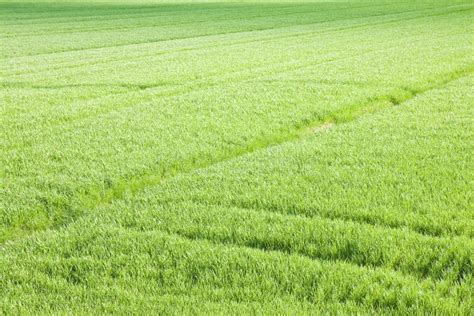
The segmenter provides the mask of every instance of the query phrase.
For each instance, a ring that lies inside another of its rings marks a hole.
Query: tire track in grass
[[[179,175],[192,172],[198,169],[202,169],[252,153],[270,147],[279,145],[311,134],[314,129],[327,124],[336,125],[352,121],[365,114],[377,112],[386,108],[396,106],[413,98],[420,94],[442,87],[450,82],[466,76],[472,72],[473,66],[453,72],[422,88],[415,89],[407,88],[398,89],[392,94],[373,98],[364,103],[356,104],[332,113],[325,117],[319,117],[313,113],[311,118],[290,129],[263,139],[258,139],[245,146],[220,154],[213,158],[206,157],[192,158],[188,160],[179,162],[164,169],[154,167],[150,172],[139,177],[118,181],[105,190],[86,194],[78,197],[79,205],[67,204],[61,205],[63,211],[55,213],[63,214],[61,219],[54,222],[44,229],[50,228],[55,229],[65,226],[83,216],[89,211],[136,194],[148,187],[158,185],[162,182]],[[394,228],[401,228],[407,225],[396,223],[385,223],[380,220],[364,217],[356,217],[351,220],[372,224],[376,223]],[[6,228],[2,242],[20,237],[25,233],[18,226]],[[417,229],[419,233],[429,236],[441,236],[442,232]],[[337,214],[333,219],[341,218]]]
[[[83,29],[73,28],[64,30],[60,30],[53,32],[47,31],[39,33],[34,33],[8,34],[1,37],[6,38],[28,36],[48,35],[53,34],[71,34],[94,31],[123,30],[131,30],[145,28],[155,28],[165,26],[179,26],[196,23],[209,22],[209,20],[205,20],[200,16],[200,20],[188,21],[176,23],[170,23],[151,25],[146,25],[146,22],[142,25],[116,27],[112,26],[101,28],[94,28],[93,26]],[[382,14],[370,15],[371,12],[363,12],[368,15],[357,17],[356,19],[404,14],[438,10],[443,10],[461,7],[471,7],[466,4],[457,4],[459,5],[432,6],[403,11],[402,8],[398,12],[387,14]],[[286,6],[288,7],[273,9],[278,14],[272,14],[262,15],[258,13],[252,16],[244,15],[252,19],[256,19],[283,16],[290,16],[303,14],[305,15],[322,12],[320,7],[314,11],[309,11],[305,9],[301,11],[290,10],[289,12],[282,12],[282,9],[291,9],[300,8],[297,6]],[[391,6],[399,9],[398,5],[381,4],[383,5],[363,6],[353,6],[331,9],[324,9],[325,13],[334,11],[338,11],[338,13],[343,9],[352,11],[355,9],[383,7],[386,9]],[[216,15],[216,18],[212,19],[211,22],[222,21],[237,21],[241,20],[241,17],[235,18],[235,12],[230,12],[229,16],[234,17],[230,20],[228,16]],[[331,19],[315,22],[319,24],[320,23],[337,22],[349,20],[345,18],[340,19],[336,17],[335,19]],[[151,18],[168,15],[164,14],[159,16],[153,15],[148,16]],[[214,13],[217,9],[210,9],[209,11]],[[239,10],[232,10],[238,13],[243,13]],[[266,14],[272,12],[270,9]],[[68,20],[66,23],[72,24]],[[44,25],[43,23],[38,25]],[[218,12],[223,12],[219,10]]]
[[[132,20],[143,18],[148,18],[164,16],[169,16],[169,13],[177,13],[174,15],[179,16],[183,13],[189,13],[186,9],[175,11],[164,11],[166,12],[158,11],[153,14],[146,14],[138,16],[127,17],[128,14],[119,15],[121,16],[125,15],[126,17],[114,19],[104,19],[102,15],[101,21],[109,21]],[[399,7],[398,4],[394,5],[384,3],[386,4],[353,5],[329,9],[325,8],[323,12],[340,11],[341,9],[348,10],[370,8],[385,8],[388,6],[392,6]],[[46,22],[32,24],[31,22],[26,22],[22,24],[4,24],[0,22],[0,27],[5,26],[21,26],[27,24],[29,26],[37,24],[39,25],[58,24],[68,24],[84,22],[92,22],[97,19],[97,16],[93,16],[86,20],[73,20],[69,19],[65,21],[56,23],[55,22],[49,23],[44,23]],[[255,5],[246,6],[240,5],[238,6],[224,6],[225,9],[217,8],[197,10],[193,9],[193,12],[217,12],[230,11],[231,13],[234,11],[242,11],[242,9],[255,8]],[[458,5],[433,6],[418,8],[416,10],[402,11],[392,14],[399,14],[431,10],[438,8],[450,8],[462,6],[466,4],[460,4]],[[272,11],[280,11],[283,9],[289,9],[300,8],[300,5],[291,4],[293,5],[282,6],[278,6]],[[322,12],[320,7],[317,11],[311,11],[307,13]],[[339,19],[334,20],[328,20],[327,22],[333,22],[342,21]],[[89,30],[104,30],[100,29],[92,28]],[[200,20],[199,22],[206,22],[209,20]],[[32,33],[29,35],[38,35],[38,33]],[[298,13],[306,13],[306,11],[301,11]],[[271,17],[272,15],[262,16],[264,17]],[[177,24],[170,24],[173,25],[182,25],[179,23]],[[364,17],[367,18],[372,16],[370,15]],[[158,15],[155,13],[164,13]],[[126,29],[132,29],[137,27],[135,27]],[[117,28],[109,28],[113,30]],[[258,17],[263,17],[261,16],[255,16]]]
[[[185,276],[185,281],[190,283],[184,288],[200,290],[199,282],[213,289],[227,286],[234,287],[235,281],[246,286],[259,274],[265,279],[276,283],[270,288],[278,294],[283,291],[299,301],[319,302],[328,300],[332,302],[349,302],[353,300],[375,307],[384,306],[389,309],[400,308],[419,308],[420,303],[429,310],[439,310],[439,305],[463,310],[463,306],[459,307],[459,296],[445,290],[443,286],[427,280],[420,280],[385,269],[362,267],[345,262],[335,261],[315,260],[299,255],[230,244],[225,245],[204,239],[194,239],[179,235],[156,231],[143,231],[102,223],[84,221],[67,230],[68,238],[79,235],[79,239],[71,251],[56,247],[62,242],[62,232],[51,232],[26,241],[24,245],[19,245],[19,251],[13,252],[14,260],[21,263],[20,268],[33,267],[36,273],[46,274],[47,278],[57,278],[67,280],[71,286],[95,286],[87,283],[79,284],[74,280],[87,279],[87,275],[95,275],[107,279],[112,274],[114,283],[119,276],[114,272],[120,272],[124,262],[120,258],[145,254],[147,259],[139,263],[156,271],[172,268],[173,272]],[[234,281],[225,277],[235,273],[235,268],[245,274]],[[129,277],[137,281],[150,276],[132,273]],[[377,292],[386,294],[373,301],[374,286]],[[76,265],[83,260],[89,263],[85,270]],[[333,293],[317,297],[315,290],[321,286],[324,288],[318,294]],[[252,286],[267,288],[266,283],[256,282]],[[165,290],[174,289],[174,283],[169,283],[167,288],[159,287]],[[393,299],[395,294],[398,298],[401,292],[405,299]],[[239,264],[244,262],[252,269],[247,269]],[[83,225],[92,227],[84,233]],[[23,251],[28,246],[33,252]],[[163,284],[154,282],[152,287]],[[93,248],[94,257],[89,257]],[[163,255],[168,259],[164,262]],[[50,265],[56,267],[51,270]],[[12,260],[11,254],[8,260]]]
[[[43,69],[39,71],[32,70],[23,72],[14,73],[13,76],[17,76],[27,74],[37,74],[57,70],[80,68],[86,66],[102,64],[107,64],[125,60],[140,60],[152,56],[156,56],[172,54],[181,52],[196,51],[211,48],[231,46],[250,43],[261,42],[271,42],[277,40],[291,38],[296,38],[324,34],[337,33],[341,31],[359,29],[380,25],[385,25],[408,20],[423,19],[432,17],[434,15],[422,15],[416,17],[395,19],[384,21],[380,21],[368,23],[364,23],[340,27],[331,27],[327,29],[315,31],[290,31],[295,33],[291,34],[272,36],[266,36],[263,38],[259,38],[246,40],[232,41],[224,44],[220,43],[218,44],[195,47],[188,47],[163,51],[158,53],[154,52],[136,56],[129,56],[111,59],[105,57],[101,60],[92,62],[84,62],[74,65],[60,66]],[[147,42],[136,44],[124,45],[127,46],[149,45],[161,42]],[[117,47],[115,46],[100,48],[92,48],[89,50],[105,50]],[[23,59],[33,56],[15,56],[7,59]],[[360,18],[348,19],[343,21],[351,21],[370,18],[371,17],[364,17]],[[222,34],[210,35],[208,37],[239,34],[237,32],[232,34]],[[12,75],[10,71],[2,71],[1,74],[8,75]],[[46,55],[63,54],[69,52],[58,52],[56,53],[44,54]],[[451,13],[458,13],[470,10],[460,10]],[[168,40],[172,42],[181,40],[180,38],[175,40]],[[331,21],[326,22],[322,22],[322,24],[331,23]],[[262,30],[263,33],[268,30]],[[388,16],[394,14],[386,14]]]
[[[264,210],[276,214],[281,214],[286,216],[301,217],[309,219],[320,218],[333,221],[344,221],[350,223],[356,223],[362,225],[369,225],[375,227],[381,227],[393,230],[405,230],[410,233],[417,234],[430,238],[468,238],[472,238],[472,232],[464,230],[465,223],[461,221],[456,222],[449,225],[445,223],[434,223],[431,217],[425,218],[417,216],[399,218],[395,216],[387,217],[381,216],[377,217],[372,211],[341,213],[336,213],[320,211],[316,213],[311,208],[307,208],[295,205],[283,206],[267,203],[263,205],[258,205],[257,203],[237,200],[232,200],[220,203],[215,202],[211,203],[205,200],[201,200],[198,198],[188,198],[187,200],[195,203],[208,204],[212,206],[231,207],[235,207],[243,209],[253,209]],[[160,201],[167,204],[170,200]]]
[[[36,56],[56,54],[57,53],[73,52],[91,50],[103,48],[113,48],[126,46],[130,46],[142,44],[158,43],[162,42],[195,38],[201,38],[219,35],[237,34],[241,33],[245,34],[265,31],[283,29],[290,27],[301,26],[307,26],[312,25],[319,24],[319,22],[316,23],[307,23],[293,24],[284,26],[266,27],[268,28],[262,27],[244,31],[233,31],[231,30],[223,32],[213,33],[206,33],[198,35],[190,36],[181,36],[157,40],[143,41],[135,42],[131,42],[122,44],[98,46],[83,48],[65,49],[49,52],[45,52],[34,54],[17,55],[9,56],[13,58]],[[415,17],[407,18],[402,18],[398,21],[406,21],[415,19],[439,16],[447,15],[455,13],[471,11],[473,7],[470,7],[467,9],[458,10],[446,13],[446,12],[430,15],[424,15]],[[394,14],[379,14],[381,15],[368,16],[363,18],[373,17],[377,17],[393,15]],[[414,12],[419,12],[417,11],[411,11]]]
[[[289,32],[293,32],[293,34],[278,35],[268,35],[262,34],[264,37],[252,39],[237,40],[233,39],[226,43],[220,43],[211,45],[207,45],[195,47],[187,47],[162,51],[157,53],[155,52],[133,56],[128,56],[111,59],[107,57],[103,57],[103,61],[85,62],[75,65],[61,66],[43,69],[39,71],[31,70],[23,72],[19,72],[12,74],[10,70],[2,71],[1,74],[6,75],[15,76],[27,74],[38,74],[57,69],[64,70],[78,68],[86,66],[101,64],[109,64],[119,61],[128,60],[126,61],[135,60],[133,61],[144,59],[148,57],[155,56],[165,55],[183,52],[205,50],[203,49],[224,47],[259,42],[271,42],[277,40],[331,33],[336,33],[340,31],[349,29],[351,30],[368,26],[378,25],[378,23],[363,23],[365,24],[354,25],[343,27],[334,27],[327,29],[315,31],[307,31],[303,32],[296,30],[295,31],[289,30]],[[124,46],[134,46],[155,44],[161,42],[147,42],[143,43],[126,45]],[[18,56],[16,57],[6,58],[9,60],[30,58],[34,56]],[[113,47],[93,48],[89,50],[106,50],[117,46],[111,46]],[[239,33],[233,34],[223,34],[209,35],[209,37],[216,37],[228,35],[235,35]],[[380,24],[388,24],[397,20],[391,20],[389,21],[381,21]],[[46,55],[63,54],[69,52],[57,52],[59,53],[44,54]],[[169,40],[170,42],[181,41],[181,39]],[[351,21],[355,19],[350,19],[347,21]],[[332,22],[323,22],[327,24]],[[262,32],[266,32],[266,30],[262,30]]]
[[[179,175],[190,173],[199,169],[204,169],[251,153],[298,139],[311,134],[314,129],[329,123],[336,125],[353,121],[364,115],[377,112],[387,108],[399,105],[431,90],[440,88],[471,73],[474,66],[466,69],[461,69],[442,78],[430,85],[417,89],[410,89],[406,88],[398,91],[403,93],[382,96],[361,104],[355,104],[350,107],[334,112],[323,118],[315,117],[302,123],[289,132],[274,135],[265,139],[258,139],[243,147],[221,154],[213,159],[206,157],[192,158],[188,161],[181,161],[166,169],[153,169],[148,173],[136,178],[118,181],[108,189],[101,192],[90,193],[79,198],[81,202],[77,210],[70,205],[73,217],[51,225],[54,229],[64,226],[87,213],[87,211],[108,205],[115,201],[133,196],[149,187],[158,185],[164,181],[169,180]],[[399,223],[385,223],[379,220],[375,220],[376,224],[384,225],[394,228],[402,228],[407,226]],[[435,231],[414,230],[426,236],[440,237],[442,233]],[[365,217],[356,218],[350,220],[375,224]],[[332,219],[337,219],[341,217],[336,216]]]
[[[473,247],[472,240],[462,237],[433,237],[403,229],[363,223],[345,219],[330,219],[317,215],[309,217],[304,214],[294,214],[280,213],[264,208],[244,208],[234,204],[188,198],[172,200],[154,200],[152,192],[148,192],[151,200],[148,204],[146,197],[139,202],[137,207],[127,202],[112,204],[110,208],[100,209],[90,215],[102,222],[110,222],[126,228],[141,230],[158,230],[168,233],[179,234],[189,238],[202,238],[225,244],[233,244],[246,246],[268,251],[274,250],[290,254],[298,254],[312,259],[347,262],[363,267],[388,269],[423,280],[431,279],[435,282],[459,283],[472,272],[473,259],[469,257],[469,244]],[[376,245],[372,244],[373,239],[380,241]],[[427,258],[421,262],[420,257]]]
[[[34,25],[65,24],[81,22],[94,22],[99,16],[102,21],[114,21],[127,20],[151,17],[168,16],[172,13],[178,16],[184,12],[185,13],[189,12],[189,8],[181,8],[180,10],[170,11],[163,11],[161,8],[154,13],[150,13],[149,9],[140,13],[129,13],[130,10],[125,9],[126,10],[124,14],[114,14],[85,16],[79,17],[85,19],[77,19],[65,18],[61,16],[56,16],[49,18],[23,19],[19,20],[25,23],[19,24],[5,24],[0,22],[0,26],[20,26],[26,24],[30,26]],[[239,4],[236,6],[228,6],[200,9],[192,8],[192,12],[197,12],[201,13],[212,12],[234,11],[237,9],[241,10],[243,9],[256,8],[256,4],[247,5]],[[323,11],[327,12],[345,9],[349,9],[356,8],[354,9],[373,8],[384,8],[391,5],[389,4],[375,4],[353,5],[349,6],[345,6],[332,9],[326,9]],[[301,6],[297,4],[293,4],[289,5],[278,5],[278,9],[298,8]],[[50,22],[44,22],[53,19],[67,19],[66,21]],[[31,20],[43,20],[43,22],[31,23]],[[104,18],[104,17],[115,16],[119,18]],[[164,13],[158,15],[156,13]],[[0,18],[3,16],[0,13]],[[448,8],[451,5],[447,5]],[[38,11],[32,11],[36,13]],[[7,13],[10,15],[13,13]],[[8,20],[4,22],[8,22]]]
[[[174,23],[173,22],[160,24],[127,26],[111,26],[103,28],[97,28],[91,27],[82,29],[74,28],[52,32],[47,31],[35,33],[23,33],[19,34],[15,33],[0,36],[2,38],[11,38],[26,37],[55,34],[74,34],[95,31],[99,32],[103,31],[118,30],[132,30],[154,28],[174,26],[180,27],[178,26],[197,24],[205,22],[213,22],[224,21],[228,22],[233,21],[240,21],[243,17],[235,17],[236,12],[232,12],[227,16],[219,16],[211,20],[206,20],[201,17],[197,20]],[[282,10],[275,10],[279,14],[258,15],[245,15],[248,21],[264,18],[268,18],[282,16],[304,15],[316,13],[320,13],[320,10],[312,11],[293,11],[280,13]],[[330,21],[336,22],[341,20],[335,19]],[[326,10],[324,12],[329,12],[335,10]],[[406,11],[409,12],[420,12],[418,11]],[[366,16],[370,18],[370,15]]]
[[[244,67],[231,71],[216,74],[212,74],[203,79],[193,81],[188,84],[175,87],[177,88],[149,95],[147,98],[151,100],[157,97],[172,97],[198,91],[204,91],[211,88],[229,84],[234,84],[240,82],[250,82],[269,75],[281,74],[290,71],[299,70],[314,66],[356,58],[369,54],[386,51],[399,48],[400,43],[398,41],[386,47],[373,49],[369,42],[365,47],[367,48],[356,54],[344,55],[311,62],[288,62],[275,68],[268,70],[270,65],[275,64],[272,62],[264,63],[258,67]],[[144,101],[137,103],[130,100],[117,106],[113,103],[114,107],[106,106],[101,106],[92,112],[80,113],[75,115],[54,120],[48,119],[49,126],[66,127],[72,123],[89,119],[96,119],[102,116],[106,116],[113,112],[128,110],[132,108],[150,105],[150,101]],[[138,96],[144,93],[144,91],[154,90],[156,87],[152,85],[143,85],[141,90],[127,92],[123,92],[118,95],[130,97],[134,95]],[[113,93],[102,96],[89,98],[88,102],[102,99],[106,100],[117,95],[117,94]],[[407,45],[413,43],[419,43],[419,38],[416,37],[409,41],[406,39],[400,41]],[[440,38],[452,36],[453,34],[440,36]],[[248,69],[252,69],[253,73],[248,74]],[[227,80],[233,77],[239,77],[230,81]],[[166,85],[171,88],[174,85]],[[160,85],[159,88],[165,87]]]
[[[124,95],[126,95],[131,92],[124,91],[126,92],[113,93],[99,96],[100,97],[96,97],[88,98],[90,100],[94,100],[103,98],[109,96],[117,94]],[[140,90],[151,89],[155,88],[158,86],[162,87],[164,85],[160,84],[158,85],[136,85]],[[182,93],[187,93],[193,90],[192,86],[191,88],[190,86],[189,89],[184,89]],[[165,93],[163,96],[170,95],[169,94],[169,93]],[[306,67],[308,65],[303,65],[303,67]],[[136,92],[132,92],[130,93],[134,93]],[[227,72],[226,74],[223,75],[227,75]],[[212,78],[212,77],[213,76],[209,77]],[[163,95],[159,95],[160,96],[162,96]]]
[[[255,151],[256,150],[281,144],[311,133],[314,129],[328,124],[334,125],[352,121],[367,113],[371,113],[406,102],[420,94],[443,87],[451,82],[462,78],[469,75],[474,69],[474,64],[471,67],[458,70],[454,72],[434,83],[418,89],[404,88],[394,91],[400,93],[381,96],[371,99],[364,103],[360,104],[353,104],[353,105],[334,112],[323,118],[315,117],[314,113],[312,114],[313,118],[301,123],[301,125],[297,126],[294,133],[289,134],[284,137],[277,137],[275,141],[258,141],[256,144],[248,147],[253,149],[245,150],[241,154],[235,155],[231,155],[230,159]],[[205,167],[216,164],[229,159],[224,159],[221,161],[213,162],[208,165],[206,163]],[[261,142],[265,145],[260,148],[256,145]],[[201,167],[195,169],[201,169]]]
[[[411,90],[408,88],[401,88],[402,96],[398,95],[394,95],[382,96],[368,101],[367,104],[357,104],[352,106],[348,109],[337,111],[326,117],[322,118],[309,119],[303,122],[288,134],[287,130],[279,135],[275,135],[267,139],[257,140],[245,147],[237,149],[231,152],[222,154],[215,159],[198,161],[191,160],[182,162],[170,167],[170,170],[156,170],[158,175],[154,174],[146,175],[142,177],[133,179],[129,182],[125,183],[119,183],[108,190],[104,193],[99,193],[99,197],[85,198],[87,206],[95,207],[95,204],[109,203],[115,199],[119,199],[129,192],[136,192],[149,185],[155,185],[168,178],[178,174],[190,172],[196,169],[202,168],[246,154],[269,146],[273,146],[300,137],[311,132],[320,125],[329,124],[338,124],[353,120],[366,113],[376,111],[386,107],[394,106],[430,89],[420,90]],[[469,73],[470,70],[463,70],[459,73]],[[62,225],[70,221],[70,218],[60,224]],[[289,69],[294,70],[293,65],[289,65]],[[309,116],[313,117],[317,115],[313,113]],[[441,80],[441,86],[445,80]],[[454,77],[459,76],[454,73]],[[400,94],[399,90],[395,93]]]
[[[172,16],[179,16],[183,14],[189,13],[189,8],[181,8],[181,10],[167,11],[160,9],[156,10],[156,11],[148,9],[140,13],[129,13],[130,10],[125,9],[123,13],[100,15],[88,15],[80,16],[76,19],[69,17],[64,17],[64,14],[57,16],[33,18],[29,19],[22,19],[14,20],[15,23],[9,23],[9,20],[4,21],[0,21],[0,27],[3,26],[11,27],[18,26],[52,25],[83,23],[94,22],[100,17],[100,22],[107,21],[107,22],[135,20],[138,19],[155,17],[158,18],[163,16],[167,17]],[[210,9],[209,8],[203,9],[192,8],[192,13],[220,12],[235,11],[236,8],[243,9],[254,8],[254,5],[243,5],[236,7],[218,7]],[[281,8],[289,8],[294,6],[287,6]],[[55,19],[60,21],[49,21]],[[38,11],[30,11],[35,13]],[[23,23],[18,23],[20,21]]]
[[[282,245],[277,242],[270,243],[264,240],[255,239],[246,241],[238,241],[236,236],[219,238],[219,236],[213,235],[206,235],[206,233],[177,231],[172,232],[165,230],[152,229],[148,230],[136,229],[128,227],[124,227],[127,231],[131,230],[140,233],[151,233],[158,232],[176,236],[191,241],[202,241],[211,243],[211,244],[240,249],[246,249],[258,251],[265,253],[276,253],[283,256],[294,256],[331,265],[338,265],[340,264],[363,270],[392,274],[404,279],[408,279],[425,284],[429,284],[432,288],[444,288],[447,284],[452,290],[468,286],[462,281],[472,272],[468,265],[473,263],[464,263],[464,269],[457,279],[450,281],[442,280],[435,280],[428,276],[421,276],[411,273],[405,272],[381,265],[362,263],[351,261],[351,256],[343,257],[321,256],[308,254],[301,251],[294,251],[286,249],[281,249]],[[449,298],[450,293],[444,292],[442,297]],[[345,252],[349,253],[352,251],[348,248]],[[355,239],[354,243],[358,242]]]
[[[337,31],[345,29],[352,29],[355,27],[359,27],[359,24],[346,27],[334,27],[331,29],[305,32],[295,31],[295,34],[280,36],[270,36],[268,38],[258,38],[251,40],[244,40],[237,42],[231,42],[227,45],[231,45],[245,43],[258,42],[262,40],[271,40],[297,37],[329,32],[335,30]],[[111,60],[108,59],[100,63],[108,63],[123,60],[138,59],[143,57],[156,56],[156,52],[151,53],[134,57],[128,56],[123,58]],[[324,24],[336,22],[346,21],[363,20],[372,18],[372,15],[367,17],[352,18],[332,21],[317,22],[313,24]],[[147,45],[162,42],[163,41],[151,42],[147,42],[135,44],[128,44],[122,46],[130,46]],[[196,48],[196,50],[209,48],[210,47],[219,47],[223,45],[221,43],[211,46],[205,46]],[[106,50],[110,48],[119,47],[117,46],[113,46],[109,47],[105,47],[91,48],[90,50]],[[18,56],[7,58],[9,60],[21,58],[35,57],[33,56]],[[227,35],[233,35],[239,33],[227,34],[217,34],[209,35],[208,37]],[[40,54],[45,55],[63,54],[68,52],[59,52],[55,53]],[[360,24],[361,27],[368,25],[378,25],[373,23]],[[181,50],[172,50],[163,53],[171,53],[178,52]],[[164,42],[171,41],[171,42],[180,40],[182,39],[173,39],[171,40],[164,40]],[[390,21],[380,21],[380,23],[388,23],[392,21],[400,21],[398,20],[392,20]],[[184,51],[195,50],[195,48],[185,48]],[[190,37],[182,40],[192,39],[195,37]],[[58,69],[67,69],[70,67],[64,67]],[[396,14],[386,14],[386,16],[394,15]],[[30,71],[26,73],[32,73],[36,71]],[[262,33],[268,30],[261,30]],[[247,33],[249,31],[243,31],[243,33]],[[85,62],[83,65],[87,65]]]
[[[205,233],[195,232],[185,232],[181,230],[172,231],[152,228],[148,229],[144,229],[127,226],[118,226],[118,227],[128,232],[132,231],[138,234],[150,234],[161,233],[166,235],[179,237],[192,242],[204,242],[228,248],[245,249],[271,254],[273,253],[284,256],[294,256],[318,262],[322,262],[333,265],[334,264],[342,264],[357,268],[364,270],[368,270],[377,271],[383,273],[388,273],[395,274],[402,278],[417,280],[427,283],[434,287],[437,283],[428,278],[424,279],[418,278],[416,276],[408,274],[382,266],[374,266],[358,264],[350,261],[347,261],[346,258],[328,258],[313,256],[299,252],[293,252],[282,249],[277,244],[276,246],[256,241],[244,242],[239,242],[231,237],[227,238],[220,238],[215,235],[206,235]]]
[[[357,57],[376,52],[388,50],[399,47],[397,43],[388,47],[373,49],[371,45],[367,45],[367,49],[356,55],[352,54],[328,58],[321,60],[309,62],[297,62],[291,61],[268,70],[270,66],[275,64],[271,61],[264,63],[257,67],[251,67],[245,66],[232,71],[228,71],[223,73],[212,74],[203,79],[195,80],[188,84],[179,86],[175,89],[147,96],[151,100],[157,97],[172,97],[198,91],[203,91],[218,86],[258,79],[265,76],[284,73],[284,72],[297,70],[318,65],[340,61]],[[101,107],[93,112],[78,114],[73,117],[70,116],[66,118],[54,120],[48,119],[49,125],[65,126],[69,126],[71,122],[86,120],[90,118],[96,119],[101,116],[107,115],[112,112],[127,110],[135,107],[148,105],[151,101],[143,101],[137,104],[134,99],[126,102],[118,107]],[[133,91],[121,93],[121,96],[138,96],[148,89],[154,90],[155,86],[143,86],[142,91]],[[89,98],[88,102],[103,99],[108,99],[115,96],[115,93],[102,96]],[[403,42],[407,44],[418,42],[418,38],[407,42],[405,38]],[[254,73],[248,74],[250,68]],[[225,81],[230,78],[233,80],[231,82]],[[232,79],[232,78],[238,77],[238,79]]]
[[[16,22],[20,21],[30,25],[43,24],[56,24],[81,22],[86,21],[92,21],[99,18],[103,21],[112,21],[126,19],[135,19],[144,16],[156,16],[157,13],[164,13],[159,15],[178,15],[189,12],[190,9],[193,12],[205,13],[216,10],[223,11],[227,11],[239,9],[257,8],[258,4],[253,4],[245,5],[240,3],[236,5],[220,3],[206,4],[188,4],[177,4],[171,5],[167,8],[161,5],[145,7],[141,6],[129,6],[125,7],[115,6],[110,6],[106,8],[95,5],[83,9],[84,13],[89,13],[93,12],[94,14],[77,15],[77,11],[75,7],[67,8],[65,7],[61,10],[53,10],[49,9],[45,11],[31,10],[30,6],[26,12],[11,12],[4,14],[1,12],[7,12],[7,10],[0,11],[0,17],[6,16],[28,14],[33,17],[24,17],[11,20],[7,20],[4,22]],[[291,5],[278,5],[283,8],[295,7],[295,3]],[[57,22],[53,21],[49,23],[45,22],[53,19],[62,20]],[[59,12],[61,15],[51,15],[51,12]],[[63,13],[74,13],[69,17]],[[15,26],[19,24],[5,24],[9,26]],[[45,16],[40,16],[43,12]],[[130,12],[132,11],[140,11],[138,12]],[[30,23],[33,21],[37,23]],[[155,12],[152,14],[149,12]],[[370,7],[371,5],[365,6]]]

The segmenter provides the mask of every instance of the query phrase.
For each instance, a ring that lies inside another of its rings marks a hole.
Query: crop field
[[[293,0],[238,1],[222,0],[70,0],[0,0],[0,314],[259,314],[401,314],[473,315],[474,303],[474,3],[470,0],[347,0],[343,1]]]

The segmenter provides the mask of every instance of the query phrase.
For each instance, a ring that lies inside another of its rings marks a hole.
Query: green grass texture
[[[297,315],[342,314],[405,315],[410,314],[471,315],[474,308],[474,163],[474,2],[465,0],[420,1],[351,0],[343,1],[277,0],[261,1],[99,0],[47,1],[0,0],[0,314],[158,314],[173,315],[218,314]]]

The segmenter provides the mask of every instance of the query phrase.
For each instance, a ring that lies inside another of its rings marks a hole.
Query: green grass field
[[[0,0],[0,314],[290,314],[403,314],[472,315],[474,308],[474,163],[474,2],[467,0],[370,0],[324,1],[312,0],[224,1],[189,0],[47,1]]]

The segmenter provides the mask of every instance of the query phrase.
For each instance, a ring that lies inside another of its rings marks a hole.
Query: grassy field
[[[419,314],[470,315],[474,309],[474,163],[474,2],[466,0],[435,1],[381,0],[314,1],[307,0],[233,1],[177,0],[45,1],[0,0],[0,314],[205,314]]]

